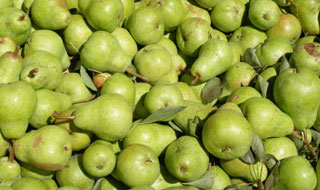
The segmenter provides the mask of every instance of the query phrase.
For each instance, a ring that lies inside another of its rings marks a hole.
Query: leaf
[[[96,181],[94,185],[91,190],[101,190],[102,180],[104,178],[101,178],[97,180]]]
[[[211,79],[205,84],[205,85],[202,90],[202,98],[208,102],[212,102],[212,101],[220,96],[222,91],[223,86],[220,79],[221,78],[215,77]]]
[[[260,161],[261,160],[265,157],[265,149],[262,141],[258,135],[254,134],[253,136],[253,140],[251,146],[251,148],[254,154],[256,159]]]
[[[212,172],[213,171],[208,170],[202,177],[197,180],[190,182],[185,182],[181,184],[185,185],[192,186],[196,187],[200,189],[211,189],[212,185],[213,187],[214,181],[214,176]]]
[[[85,68],[81,65],[80,69],[80,73],[81,77],[83,80],[86,86],[91,89],[95,91],[97,91],[97,89],[93,82],[91,78],[88,74]]]
[[[274,155],[270,154],[265,154],[265,156],[263,160],[265,161],[265,164],[269,170],[272,170],[277,163],[279,162],[278,160]]]
[[[244,58],[244,62],[245,62],[253,66],[255,66],[262,67],[262,66],[256,54],[256,49],[252,48],[248,48],[245,53],[243,57]]]
[[[270,189],[274,189],[275,184],[278,182],[279,178],[279,170],[280,162],[278,162],[274,167],[270,174],[266,180],[264,185],[266,190]]]
[[[198,138],[197,132],[197,128],[199,124],[201,121],[199,117],[197,116],[196,115],[194,119],[189,119],[188,122],[188,131],[189,129],[188,134],[190,135]]]
[[[267,97],[267,93],[269,85],[269,82],[264,79],[264,78],[259,75],[257,79],[258,84],[259,82],[259,87],[263,97],[265,98]]]
[[[280,73],[285,70],[289,68],[290,66],[290,65],[286,57],[284,56],[282,56],[281,61],[279,67],[279,73]]]
[[[320,141],[320,133],[319,132],[315,130],[309,129],[310,130],[312,135],[312,138],[315,142],[317,147],[318,145],[319,147]]]
[[[171,121],[169,121],[168,124],[176,131],[182,133],[184,133],[183,130],[174,123]]]
[[[168,106],[168,107],[161,109],[153,113],[139,123],[140,124],[146,124],[160,121],[164,121],[169,119],[177,114],[186,108],[186,106]]]
[[[253,164],[255,161],[255,159],[253,155],[251,150],[249,150],[246,154],[240,157],[240,161],[241,160],[246,163],[249,164]]]

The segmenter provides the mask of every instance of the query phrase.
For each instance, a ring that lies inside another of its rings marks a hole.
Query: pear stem
[[[126,70],[127,74],[128,72],[129,74],[141,79],[146,82],[147,82],[151,81],[147,78],[133,71],[129,68],[127,68]]]
[[[307,132],[305,128],[304,133],[304,143],[307,147],[309,151],[310,151],[313,156],[316,156],[316,153],[312,148],[309,142],[308,143]]]
[[[297,133],[299,132],[295,131],[292,131],[291,135],[292,135],[296,138],[301,140],[302,138],[302,136]]]
[[[75,118],[75,116],[63,116],[59,115],[59,113],[58,112],[54,112],[52,115],[55,119],[59,119],[70,120],[74,120]]]
[[[14,150],[11,144],[8,149],[9,152],[9,156],[8,161],[12,163],[13,161],[14,163],[14,154],[15,156]]]
[[[197,72],[194,79],[191,83],[191,84],[195,84],[200,80],[200,76]]]
[[[96,96],[96,94],[94,94],[94,95],[86,99],[75,101],[72,102],[72,104],[75,104],[84,103],[94,99]]]

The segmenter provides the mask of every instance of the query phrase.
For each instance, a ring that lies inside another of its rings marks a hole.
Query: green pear
[[[155,152],[150,148],[144,145],[140,144],[131,144],[121,151],[117,159],[117,162],[115,170],[116,175],[120,178],[123,183],[130,187],[138,186],[143,185],[149,185],[153,184],[155,180],[156,180],[160,173],[160,164]]]
[[[217,6],[220,2],[224,2],[221,0],[195,0],[201,7],[209,9],[207,8],[211,8]]]
[[[221,1],[212,9],[211,14],[211,19],[214,26],[218,29],[224,32],[231,32],[236,30],[241,26],[244,13],[245,9],[245,5],[243,4],[238,0],[223,0],[225,1]]]
[[[183,100],[187,100],[196,102],[200,102],[194,91],[187,83],[183,82],[177,82],[172,85],[175,85],[177,87],[178,87],[182,94],[183,98]]]
[[[13,0],[4,0],[0,2],[0,8],[7,7],[13,7]]]
[[[152,84],[156,83],[159,80],[165,75],[172,69],[172,59],[170,54],[168,50],[160,45],[152,44],[144,47],[137,52],[134,58],[134,65],[136,66],[138,73],[149,79]],[[153,72],[156,70],[158,72]]]
[[[63,38],[67,52],[71,55],[78,55],[81,47],[87,40],[92,33],[92,30],[88,25],[84,19],[83,16],[77,14],[71,16],[71,22],[68,26],[63,32]]]
[[[75,126],[81,129],[93,132],[97,136],[102,139],[108,141],[116,141],[125,137],[129,131],[131,127],[133,114],[131,105],[121,96],[117,94],[105,94],[77,108],[73,114],[74,119],[73,122]]]
[[[116,157],[113,151],[113,148],[111,143],[101,140],[96,140],[84,151],[82,160],[84,169],[92,176],[99,177],[107,176],[108,175],[112,172],[115,167],[116,163]]]
[[[311,70],[302,67],[298,70],[290,68],[283,71],[278,75],[275,81],[273,92],[275,103],[286,113],[292,118],[296,129],[299,130],[303,130],[312,126],[316,120],[318,110],[320,103],[320,81],[317,75]]]
[[[2,100],[0,103],[0,127],[2,134],[5,138],[18,138],[22,137],[25,133],[30,119],[36,107],[37,98],[36,97],[36,93],[32,86],[25,82],[17,81],[17,82],[6,84],[0,84],[0,97]]]
[[[37,189],[38,190],[48,190],[48,186],[41,180],[36,178],[28,177],[23,177],[15,182],[15,183],[11,185],[12,189],[17,190]]]
[[[135,96],[135,109],[133,115],[134,118],[137,119],[145,118],[149,115],[148,111],[145,107],[144,105],[144,101],[146,93],[150,91],[151,85],[148,83],[140,82],[136,82],[138,83],[135,83],[135,87],[136,91]]]
[[[150,90],[146,95],[144,102],[144,104],[147,109],[150,113],[153,113],[159,110],[169,106],[179,106],[183,105],[183,97],[181,92],[177,87],[172,84],[159,84],[154,86],[150,89]]]
[[[228,42],[213,39],[208,41],[204,44],[201,47],[198,58],[196,60],[192,65],[191,70],[191,74],[195,77],[195,81],[200,80],[198,81],[205,82],[212,78],[224,72],[230,68],[233,62],[233,53],[228,43]]]
[[[280,59],[280,58],[286,54],[294,52],[293,51],[293,49],[291,45],[289,40],[281,37],[269,37],[262,45],[257,47],[256,52],[256,54],[260,62],[263,67],[271,66],[277,63]]]
[[[211,29],[210,24],[209,24],[204,20],[200,18],[189,18],[181,23],[177,29],[176,32],[176,43],[178,47],[185,55],[193,57],[197,57],[200,47],[206,42],[212,38],[211,33]]]
[[[106,176],[108,177],[101,178],[101,190],[115,190],[124,189],[128,189],[128,187],[121,182],[117,180],[110,175]]]
[[[73,186],[61,186],[63,187],[59,187],[58,190],[80,190],[80,188]]]
[[[9,144],[6,139],[5,140],[0,130],[0,157],[1,157],[5,156],[8,149],[9,148]]]
[[[56,33],[50,30],[36,30],[30,35],[24,47],[24,56],[27,56],[38,50],[42,50],[51,53],[57,57],[60,61],[62,65],[63,69],[67,69],[70,65],[70,62],[69,57],[64,46],[64,44],[60,36]]]
[[[178,51],[175,43],[170,39],[166,37],[161,37],[161,38],[156,44],[161,46],[167,49],[171,56],[178,54]]]
[[[15,51],[17,47],[17,45],[14,40],[8,37],[0,37],[0,55],[1,57],[4,53],[9,52],[15,52]]]
[[[250,26],[242,26],[235,31],[230,39],[230,42],[234,42],[239,44],[244,52],[249,48],[254,48],[260,44],[261,44],[267,39],[267,35],[265,33],[258,30]]]
[[[92,80],[97,89],[101,89],[104,83],[111,75],[111,74],[106,72],[104,73],[93,73],[93,75]]]
[[[24,1],[25,0],[12,0],[13,2],[13,7],[20,9],[22,9],[22,5]]]
[[[37,101],[37,103],[36,108],[31,118],[30,119],[30,123],[33,127],[38,128],[48,125],[52,124],[54,120],[53,116],[51,115],[55,112],[61,112],[66,110],[70,108],[72,105],[71,99],[69,95],[62,93],[56,92],[46,89],[41,89],[36,91]]]
[[[177,69],[171,68],[169,72],[163,76],[155,83],[154,84],[154,85],[161,84],[173,84],[177,82],[178,82],[179,78],[178,80],[178,76],[176,70]]]
[[[173,55],[171,56],[172,60],[172,66],[175,71],[177,75],[179,75],[183,72],[185,71],[186,67],[187,66],[185,60],[178,54]]]
[[[277,75],[277,71],[276,71],[275,67],[270,67],[266,69],[259,74],[259,76],[263,78],[264,80],[269,82],[269,84],[267,92],[267,97],[271,97],[272,95],[272,90],[275,79]],[[261,87],[259,82],[257,82],[255,86],[255,87],[257,90],[261,90]]]
[[[163,189],[164,190],[199,190],[199,188],[192,186],[186,186],[182,185],[180,186],[176,186]]]
[[[277,190],[283,190],[288,189],[297,190],[301,189],[308,190],[314,190],[317,184],[317,179],[316,172],[308,161],[308,160],[301,156],[295,155],[297,156],[294,156],[288,157],[282,160],[280,166],[278,170],[278,174],[276,179],[278,179],[275,183],[274,189]]]
[[[122,73],[115,73],[105,81],[105,82],[101,89],[100,93],[101,95],[108,94],[116,94],[120,95],[133,107],[134,107],[135,99],[135,86],[133,82],[129,77]]]
[[[31,6],[31,16],[32,20],[35,24],[41,28],[45,29],[54,30],[59,30],[64,29],[70,24],[71,20],[71,15],[69,11],[65,0],[34,0]]]
[[[56,180],[50,179],[42,179],[41,181],[46,185],[48,190],[57,190],[58,187],[55,181]]]
[[[142,144],[151,148],[156,154],[158,156],[163,153],[167,146],[177,138],[174,130],[169,126],[155,123],[150,123],[152,124],[147,124],[137,125],[130,130],[130,131],[124,139],[123,143],[123,147],[125,148],[130,145],[133,144]]]
[[[21,162],[21,176],[24,177],[31,177],[41,179],[52,179],[54,175],[55,172],[37,168],[37,167],[31,165],[23,162]]]
[[[271,28],[278,23],[278,22],[280,18],[280,9],[276,3],[272,0],[255,0],[250,2],[250,5],[248,13],[249,18],[251,23],[256,27],[262,30],[267,30]]]
[[[65,0],[67,5],[67,7],[71,14],[74,14],[79,12],[79,5],[78,1],[80,0]]]
[[[0,186],[0,189],[3,190],[14,190],[12,187],[8,186]]]
[[[289,43],[294,43],[300,38],[301,32],[301,26],[300,22],[297,17],[289,13],[285,13],[287,14],[281,14],[279,19],[278,23],[268,30],[267,33],[268,38],[273,36],[282,37],[287,39],[291,42]]]
[[[161,165],[160,166],[160,173],[158,177],[155,182],[151,185],[152,188],[157,189],[163,189],[175,186],[177,186],[181,185],[181,182],[170,174],[168,170],[167,170],[165,166]]]
[[[62,169],[66,165],[69,160],[71,156],[72,150],[71,138],[66,130],[54,125],[49,125],[36,130],[32,130],[27,133],[22,137],[14,142],[14,149],[16,157],[19,161],[25,162],[40,169],[52,171],[56,171]]]
[[[316,120],[313,127],[318,131],[320,131],[320,109],[318,109],[317,116]]]
[[[83,155],[81,154],[75,154],[68,160],[68,164],[63,168],[60,170],[56,172],[56,179],[59,185],[62,186],[72,186],[77,187],[80,189],[86,190],[90,190],[93,186],[94,182],[94,177],[93,177],[86,173],[86,172],[83,166]]]
[[[164,30],[169,32],[175,30],[180,24],[183,20],[185,16],[186,13],[182,2],[181,0],[151,0],[148,5],[156,8],[160,10],[161,16],[163,20],[164,24]]]
[[[279,137],[277,138],[272,138],[266,139],[263,143],[265,148],[265,152],[266,154],[270,154],[274,156],[279,160],[292,156],[294,156],[298,155],[297,149],[293,141],[292,141],[287,137]]]
[[[233,91],[228,97],[226,101],[229,102],[231,101],[239,105],[240,104],[253,97],[262,97],[261,95],[256,89],[249,86],[245,87],[241,87]]]
[[[241,108],[244,115],[251,125],[255,134],[256,134],[262,139],[273,137],[283,137],[287,135],[291,134],[294,129],[294,125],[293,121],[290,116],[280,110],[273,102],[268,99],[260,97],[252,97],[241,104]]]
[[[135,8],[135,1],[133,0],[121,0],[122,3],[124,8],[123,21],[127,21],[127,20],[132,13],[134,12]]]
[[[250,148],[253,136],[253,130],[250,124],[242,114],[232,109],[225,109],[219,110],[207,119],[204,125],[202,132],[202,141],[207,150],[213,155],[221,159],[234,159],[243,156]]]
[[[219,30],[218,30],[211,28],[210,30],[212,39],[215,39],[225,41],[227,42],[228,40],[225,34]]]
[[[291,5],[291,3],[287,0],[274,0],[274,2],[275,2],[279,5],[277,6],[283,7],[287,7]]]
[[[13,184],[13,183],[21,178],[21,168],[18,162],[11,157],[4,157],[0,158],[0,171],[1,169],[0,178],[0,187],[3,186],[9,186]]]
[[[122,49],[128,54],[131,59],[132,60],[137,52],[138,50],[137,44],[136,43],[130,33],[125,28],[117,27],[112,33],[113,36],[116,37]]]
[[[200,18],[204,20],[210,25],[211,23],[211,18],[209,12],[207,10],[200,7],[196,5],[192,4],[187,0],[182,0],[186,10],[186,14],[184,20],[186,20],[190,18]]]
[[[7,52],[0,56],[0,73],[1,77],[0,79],[0,83],[10,83],[18,81],[20,77],[20,73],[22,69],[22,57],[16,52]]]
[[[107,32],[103,31],[97,31],[92,33],[88,39],[83,45],[80,52],[80,58],[81,62],[87,69],[91,69],[96,70],[102,72],[124,72],[131,63],[131,59],[122,49],[117,39],[111,34]]]
[[[209,159],[208,155],[204,149],[200,144],[197,138],[189,136],[181,136],[169,145],[165,153],[165,163],[166,167],[171,174],[178,179],[184,181],[192,181],[196,180],[202,176],[208,169]]]
[[[31,22],[29,17],[26,13],[19,9],[15,8],[0,8],[0,37],[9,37],[14,40],[16,44],[21,45],[26,41],[29,36],[31,32]]]
[[[138,44],[143,45],[147,45],[156,43],[160,40],[164,33],[164,23],[162,19],[160,10],[156,8],[151,6],[146,6],[148,7],[141,7],[135,10],[130,16],[126,24],[126,28],[128,29],[132,36]],[[141,23],[143,23],[143,27],[141,27]]]
[[[213,173],[214,177],[215,180],[213,185],[210,190],[219,190],[224,189],[228,186],[231,185],[231,181],[230,178],[224,170],[220,167],[215,165],[210,167],[210,171]]]
[[[25,12],[30,11],[31,6],[34,0],[24,0],[23,4],[22,5],[22,10],[27,11]]]

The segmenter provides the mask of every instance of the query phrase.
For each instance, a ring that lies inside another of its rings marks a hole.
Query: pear
[[[45,29],[54,30],[59,30],[64,29],[70,24],[71,20],[71,15],[69,11],[65,0],[34,0],[31,6],[31,14],[32,20],[35,24],[41,28]]]
[[[160,10],[156,8],[151,6],[146,6],[148,7],[141,7],[135,10],[130,16],[126,24],[126,27],[129,31],[137,43],[141,45],[147,45],[156,43],[160,40],[164,33],[164,23],[162,19]],[[141,27],[140,23],[143,23],[143,27]]]
[[[278,23],[278,22],[280,18],[280,9],[276,3],[272,0],[255,0],[250,2],[249,12],[248,15],[251,23],[258,28],[262,30],[267,30],[271,28]]]
[[[213,39],[208,41],[203,45],[202,46],[199,52],[199,55],[195,62],[192,65],[191,69],[191,73],[195,78],[194,83],[198,80],[202,82],[205,82],[214,77],[220,74],[221,74],[230,68],[233,62],[233,53],[228,43],[228,42]]]
[[[179,78],[178,80],[178,76],[176,70],[173,68],[171,68],[169,72],[160,78],[155,84],[155,85],[160,84],[173,84],[177,82],[178,82]]]
[[[18,138],[22,137],[25,133],[30,119],[36,107],[37,100],[35,91],[32,86],[25,82],[17,81],[17,82],[6,84],[0,84],[0,97],[2,100],[0,104],[0,128],[2,133],[5,138]]]
[[[165,153],[165,163],[166,167],[171,174],[178,179],[184,181],[194,181],[201,177],[207,170],[209,162],[209,158],[208,155],[201,145],[197,138],[189,136],[181,136],[169,145]]]
[[[207,119],[204,125],[202,132],[202,141],[207,150],[213,155],[221,159],[226,159],[228,160],[237,158],[243,156],[250,148],[253,136],[253,130],[250,124],[242,114],[242,113],[233,109],[218,109],[218,111]]]
[[[265,153],[267,154],[271,154],[277,158],[279,160],[292,156],[294,156],[298,155],[297,149],[293,141],[291,140],[287,137],[280,137],[278,138],[271,138],[267,139],[263,142],[265,149]]]
[[[192,4],[187,0],[182,0],[187,13],[186,14],[184,20],[186,20],[190,18],[200,18],[204,20],[210,25],[211,23],[211,18],[209,12],[207,10],[200,7],[194,4]]]
[[[243,4],[238,0],[223,0],[225,1],[221,1],[212,9],[211,13],[211,17],[213,25],[221,31],[225,32],[225,33],[234,31],[238,29],[241,25],[244,14],[245,9],[245,5]]]
[[[189,85],[184,82],[177,82],[172,85],[175,85],[177,87],[178,87],[182,94],[183,98],[183,100],[187,100],[196,102],[200,102],[194,91]]]
[[[36,30],[30,35],[24,47],[24,56],[27,56],[38,50],[41,50],[49,52],[57,57],[60,61],[63,67],[63,69],[67,69],[70,65],[70,62],[69,57],[64,46],[64,44],[61,38],[58,34],[53,31],[49,30]]]
[[[63,187],[59,187],[58,190],[80,190],[80,188],[73,186],[61,186]]]
[[[65,0],[67,5],[67,7],[71,14],[74,14],[79,12],[79,5],[78,1],[80,0]]]
[[[139,82],[137,83],[135,83],[136,94],[135,95],[135,109],[133,115],[134,118],[137,119],[144,118],[148,116],[149,115],[148,111],[145,107],[144,105],[144,101],[146,93],[150,91],[151,86],[149,83]]]
[[[55,172],[53,171],[51,171],[40,169],[36,167],[26,163],[21,162],[21,176],[24,177],[31,177],[41,179],[52,179],[54,175]]]
[[[277,75],[277,71],[276,71],[275,67],[270,67],[266,69],[260,73],[260,75],[264,80],[269,82],[269,84],[267,92],[267,97],[272,97],[272,91],[274,82]],[[259,82],[257,82],[255,86],[256,89],[261,90],[261,87]]]
[[[123,4],[124,12],[123,17],[123,21],[127,21],[127,20],[131,14],[135,11],[135,1],[133,0],[121,0],[122,4]]]
[[[0,79],[0,83],[10,83],[18,81],[20,78],[20,73],[22,69],[22,57],[16,52],[7,52],[0,56],[0,73],[1,77]]]
[[[71,138],[66,130],[54,125],[49,125],[36,130],[32,130],[27,133],[22,137],[14,142],[14,149],[16,157],[19,161],[25,162],[40,169],[52,171],[56,171],[62,169],[66,165],[69,160],[71,156],[72,151],[71,142]]]
[[[228,41],[227,37],[224,33],[219,30],[218,30],[211,28],[210,30],[212,39],[215,39],[225,41],[227,42]]]
[[[0,158],[0,171],[1,169],[0,178],[0,189],[1,187],[2,186],[9,186],[13,184],[13,183],[21,178],[21,168],[19,164],[15,159],[14,161],[13,155],[8,156],[10,157],[4,157]],[[10,152],[10,154],[15,154],[11,152]],[[13,148],[11,147],[10,147],[11,149]]]
[[[232,184],[230,178],[224,170],[220,167],[215,165],[216,166],[211,166],[210,171],[213,173],[214,177],[215,180],[213,185],[210,190],[215,190],[226,189],[224,188]]]
[[[178,51],[175,43],[170,39],[166,37],[161,37],[161,38],[156,44],[161,46],[167,49],[171,56],[178,54]]]
[[[116,37],[121,47],[127,54],[131,59],[132,60],[137,52],[138,50],[137,44],[136,43],[130,33],[125,28],[117,27],[112,33],[113,36]]]
[[[37,101],[37,105],[35,110],[31,118],[30,119],[30,123],[33,127],[38,128],[48,125],[53,124],[54,119],[51,115],[55,112],[61,112],[66,110],[70,108],[72,105],[71,99],[69,95],[57,92],[52,91],[47,89],[41,89],[36,91]]]
[[[81,62],[87,69],[91,69],[102,72],[124,72],[131,63],[131,59],[122,49],[119,43],[115,37],[111,34],[107,32],[103,31],[97,31],[92,33],[88,39],[84,44],[80,52],[80,58]]]
[[[142,144],[147,146],[151,148],[156,154],[158,156],[163,153],[167,146],[177,138],[174,130],[170,127],[169,126],[155,123],[150,123],[152,124],[147,124],[137,125],[130,130],[130,131],[124,139],[123,143],[123,147],[125,148],[130,145],[133,144]]]
[[[195,0],[201,7],[206,8],[210,8],[214,7],[218,4],[220,4],[218,3],[223,1],[221,0]]]
[[[245,87],[241,87],[233,91],[228,97],[226,101],[229,102],[231,101],[239,105],[249,99],[253,97],[262,97],[261,95],[256,89],[249,86]]]
[[[70,158],[68,163],[65,167],[60,170],[56,172],[56,177],[57,181],[60,186],[72,186],[77,187],[84,190],[90,190],[92,187],[94,183],[94,177],[88,175],[83,167],[83,155],[81,154],[75,154]]]
[[[244,53],[241,47],[238,43],[233,42],[229,42],[229,46],[230,46],[233,52],[234,56],[234,58],[233,65],[239,62],[240,62],[240,58],[244,55]]]
[[[42,179],[41,181],[47,186],[48,190],[57,190],[58,187],[55,181],[56,180],[50,179]]]
[[[93,0],[84,4],[87,4],[84,7],[80,6],[80,9],[83,14],[88,22],[94,29],[106,31],[111,33],[112,32],[118,27],[123,20],[124,14],[124,8],[122,2],[118,0]],[[82,1],[87,1],[85,0],[80,0],[79,4]]]
[[[11,0],[4,0],[0,2],[0,8],[7,7],[13,7],[13,1]]]
[[[290,68],[283,71],[279,74],[275,81],[273,92],[275,103],[285,112],[292,118],[296,129],[299,130],[303,130],[311,127],[314,123],[316,121],[317,113],[320,103],[320,81],[317,75],[311,70],[302,67],[298,70]]]
[[[68,26],[63,32],[63,41],[64,39],[66,49],[70,55],[78,55],[81,47],[87,40],[92,33],[92,30],[88,25],[82,16],[78,14],[71,16],[71,22]]]
[[[26,82],[30,84],[36,89],[44,88],[52,90],[56,88],[60,82],[62,78],[63,74],[63,70],[62,65],[58,58],[52,54],[46,51],[40,50],[38,50],[23,58],[23,68],[20,77],[21,80]]]
[[[160,173],[158,177],[154,183],[149,187],[151,187],[155,189],[163,189],[167,188],[181,185],[181,182],[170,174],[168,170],[167,170],[165,166],[161,165],[160,166]]]
[[[252,97],[241,104],[241,108],[244,115],[252,126],[254,132],[262,139],[273,137],[282,137],[291,134],[294,129],[294,125],[293,121],[290,116],[280,110],[273,102],[268,99],[260,97]]]
[[[15,52],[15,51],[17,47],[17,45],[14,40],[8,37],[0,37],[0,55],[1,57],[4,53],[9,52]]]
[[[110,175],[106,176],[108,177],[101,178],[101,190],[115,190],[124,189],[128,189],[128,187],[121,182],[117,180]]]
[[[25,12],[30,11],[31,6],[34,0],[24,0],[23,4],[22,5],[22,10],[27,11]]]
[[[104,73],[93,73],[93,75],[92,80],[97,89],[101,89],[106,80],[111,76],[111,74],[106,72]]]
[[[186,67],[187,66],[185,61],[180,55],[176,54],[171,56],[172,62],[172,66],[177,75],[179,75],[183,72],[185,71]]]
[[[9,37],[14,40],[16,44],[21,45],[26,41],[29,36],[31,32],[31,22],[29,17],[26,13],[19,9],[15,8],[0,8],[0,37]]]
[[[41,180],[36,178],[29,177],[25,177],[16,181],[15,183],[11,185],[12,189],[16,190],[25,189],[31,189],[44,190],[48,190],[48,186]]]
[[[1,132],[0,133],[0,157],[4,157],[2,156],[6,155],[6,153],[9,147],[9,143],[4,138]]]
[[[84,151],[82,160],[84,169],[91,175],[97,177],[101,177],[109,175],[113,170],[115,168],[116,162],[116,157],[113,151],[113,148],[111,143],[101,140],[96,140]]]
[[[100,93],[101,95],[108,94],[116,94],[120,95],[125,99],[127,100],[128,104],[129,104],[133,107],[134,107],[135,97],[135,86],[133,82],[129,77],[122,73],[115,73],[110,77],[108,78],[102,87]]]

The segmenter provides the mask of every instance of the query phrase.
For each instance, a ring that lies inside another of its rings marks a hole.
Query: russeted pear
[[[287,137],[279,137],[277,138],[271,138],[265,139],[263,143],[265,148],[265,153],[267,154],[271,154],[277,158],[275,159],[281,160],[288,157],[298,155],[297,149],[293,141],[291,140]]]
[[[250,8],[249,6],[248,16],[250,20],[251,23],[256,27],[262,30],[267,30],[271,28],[279,22],[280,16],[281,11],[277,4],[272,0],[254,0],[250,2]]]
[[[29,17],[26,13],[19,9],[15,8],[0,8],[0,37],[9,37],[14,40],[16,44],[21,45],[26,41],[29,36],[31,32],[31,22]]]
[[[4,157],[2,157],[0,159],[0,172],[1,170],[0,177],[0,188],[1,190],[1,186],[9,186],[13,184],[13,183],[21,178],[21,168],[19,163],[12,157],[11,157],[12,155]],[[12,152],[9,154],[13,154]]]
[[[128,29],[132,36],[138,44],[143,45],[153,44],[158,42],[160,40],[164,33],[164,23],[161,17],[161,13],[160,10],[159,10],[154,7],[148,6],[146,7],[141,7],[137,9],[132,13],[128,19],[126,24],[126,28]],[[143,26],[141,26],[141,23],[143,23]]]
[[[2,156],[6,155],[6,153],[9,147],[9,142],[6,141],[6,138],[5,140],[0,130],[0,157],[4,157]]]
[[[20,78],[20,73],[22,69],[22,57],[17,53],[19,52],[7,52],[0,56],[0,74],[1,78],[0,79],[0,83],[10,83],[18,81]]]
[[[52,179],[54,175],[55,172],[54,171],[50,171],[42,169],[40,169],[36,167],[26,163],[21,162],[21,176],[24,177],[31,177],[41,179]]]
[[[193,181],[199,178],[207,171],[209,162],[209,157],[207,153],[200,143],[197,138],[190,136],[181,136],[170,144],[166,150],[165,155],[165,165],[169,172],[175,177],[180,180],[185,181]]]
[[[130,130],[130,131],[124,139],[123,144],[124,148],[132,144],[142,144],[147,146],[151,148],[156,154],[158,156],[163,153],[163,152],[171,142],[172,142],[177,138],[174,130],[169,126],[155,123],[150,123],[152,124],[145,124],[137,125]]]
[[[233,91],[228,97],[226,101],[229,102],[231,101],[239,105],[249,99],[253,97],[262,97],[262,96],[256,89],[249,86],[245,87],[241,87]]]
[[[220,109],[206,120],[202,132],[202,141],[207,150],[213,155],[221,159],[226,159],[228,160],[237,158],[243,156],[250,148],[253,137],[253,130],[250,124],[242,114],[240,111],[232,109]]]
[[[136,82],[138,83],[135,83],[136,94],[135,95],[135,107],[133,115],[134,119],[139,119],[146,118],[149,114],[148,110],[146,109],[144,105],[144,101],[146,93],[150,91],[151,85],[148,83],[140,82]]]
[[[260,97],[252,97],[241,104],[241,108],[244,115],[251,125],[255,134],[256,134],[262,139],[266,139],[272,137],[283,137],[287,135],[291,134],[294,129],[294,125],[293,121],[290,116],[280,110],[273,102],[268,99]]]
[[[230,68],[233,63],[233,53],[228,43],[228,42],[213,39],[208,41],[204,44],[201,47],[198,58],[196,60],[192,65],[191,70],[191,74],[195,77],[195,81],[200,80],[198,81],[205,82],[214,77],[224,72],[228,69]]]
[[[28,177],[23,177],[15,182],[15,183],[11,185],[12,189],[16,190],[29,189],[46,190],[48,190],[48,186],[41,180],[36,178]]]
[[[83,190],[90,190],[92,187],[94,183],[94,177],[90,176],[85,170],[83,167],[83,154],[75,154],[68,160],[68,164],[65,167],[60,170],[56,172],[56,178],[59,185],[63,187],[64,186],[72,186],[77,187]]]
[[[52,90],[56,88],[59,84],[62,78],[63,74],[63,70],[62,65],[58,58],[52,54],[46,51],[41,50],[37,50],[27,56],[24,57],[22,64],[23,66],[22,71],[20,76],[20,80],[24,81],[32,85],[34,89],[46,88]]]
[[[72,149],[71,138],[66,130],[54,125],[49,125],[39,129],[30,131],[23,136],[19,139],[14,142],[14,149],[16,158],[21,161],[29,164],[38,168],[50,171],[56,171],[62,169],[66,165],[70,158],[72,153]]]
[[[277,77],[274,84],[273,93],[276,105],[286,113],[292,118],[296,129],[299,130],[303,130],[309,128],[313,125],[316,120],[318,110],[320,103],[320,81],[317,75],[313,71],[302,67],[298,69],[289,68],[281,72]]]
[[[231,185],[231,181],[230,178],[226,172],[220,167],[216,165],[210,167],[210,171],[213,173],[214,177],[215,180],[213,185],[210,190],[219,190],[223,189],[228,186]]]
[[[0,84],[0,99],[3,101],[0,101],[0,128],[2,133],[5,138],[18,138],[22,137],[25,133],[30,119],[36,107],[37,98],[36,97],[36,93],[32,86],[25,82],[21,81],[16,82],[7,84]]]
[[[137,52],[138,50],[137,44],[136,43],[130,33],[126,29],[121,27],[117,27],[111,34],[115,37],[116,37],[121,47],[127,54],[131,59],[132,60]]]
[[[35,110],[30,119],[30,124],[35,128],[39,128],[48,125],[53,124],[54,120],[55,119],[51,115],[55,112],[61,112],[66,110],[70,108],[72,105],[71,99],[69,95],[62,93],[56,92],[46,89],[40,89],[36,91],[37,101],[37,105]]]
[[[44,29],[55,30],[60,30],[65,28],[70,24],[71,20],[71,15],[69,11],[65,0],[34,0],[30,8],[31,8],[31,13],[32,21],[39,27]]]
[[[80,52],[80,58],[81,62],[87,69],[91,69],[96,70],[102,72],[125,72],[128,67],[131,63],[131,58],[125,52],[121,47],[118,41],[112,34],[105,31],[97,31],[92,33],[88,39],[83,45]]]
[[[135,97],[135,86],[133,82],[129,77],[122,73],[114,73],[113,75],[106,80],[100,91],[101,96],[102,95],[107,94],[116,94],[121,95],[134,109]]]
[[[17,47],[17,46],[13,39],[12,39],[8,37],[0,37],[0,55],[1,57],[4,53],[9,52],[15,52],[15,51]]]

